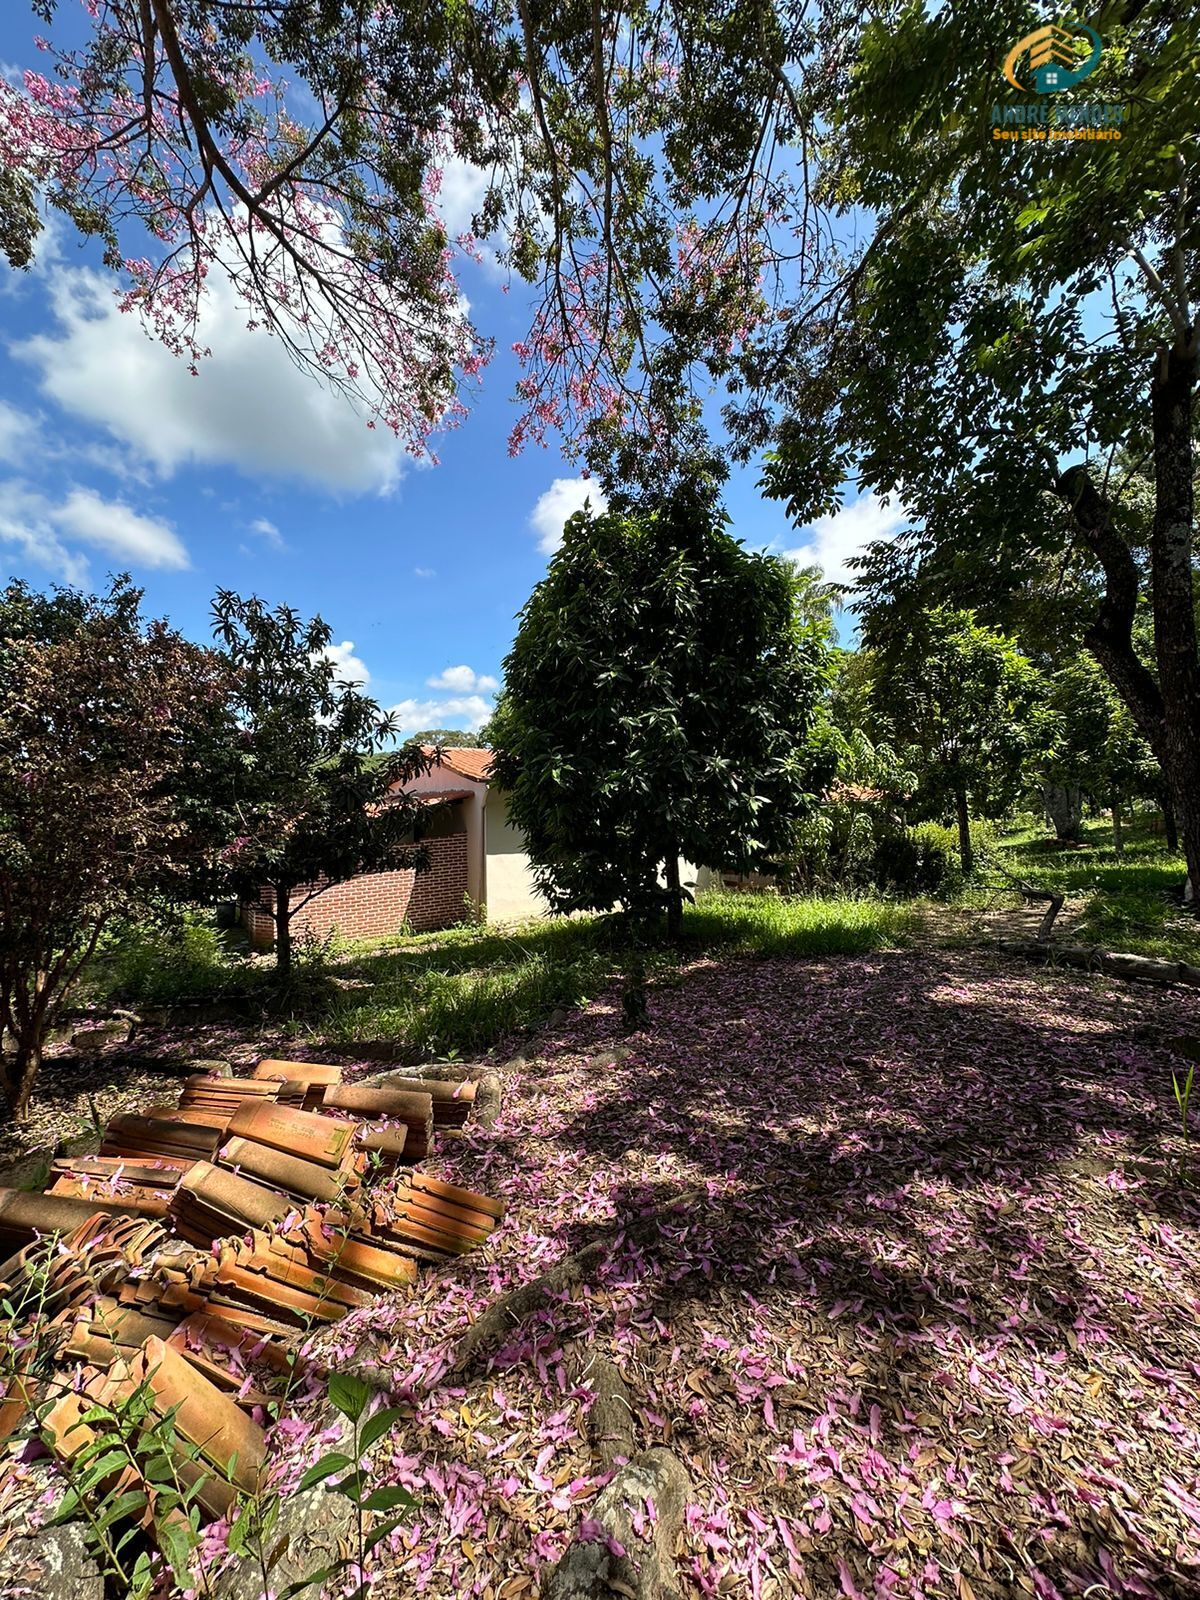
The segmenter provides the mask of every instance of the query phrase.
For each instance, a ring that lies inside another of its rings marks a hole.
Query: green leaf
[[[370,1400],[372,1391],[362,1379],[348,1373],[336,1373],[330,1376],[328,1391],[330,1401],[338,1411],[352,1421],[358,1422]]]
[[[98,1519],[99,1527],[106,1528],[122,1518],[142,1513],[147,1504],[147,1495],[143,1489],[132,1489],[123,1493],[104,1506]]]
[[[360,1432],[359,1445],[361,1453],[365,1455],[377,1441],[396,1426],[401,1419],[401,1413],[396,1408],[383,1408],[367,1419]]]
[[[369,1551],[386,1538],[407,1519],[404,1512],[387,1520],[373,1528],[364,1541],[364,1548]]]
[[[363,1509],[371,1511],[384,1511],[399,1508],[410,1510],[416,1508],[420,1502],[409,1491],[399,1486],[386,1486],[375,1490],[361,1502]]]
[[[360,1501],[367,1481],[366,1474],[361,1470],[356,1470],[341,1481],[336,1487],[336,1491],[357,1505]]]
[[[303,1491],[310,1488],[337,1473],[348,1470],[353,1464],[351,1458],[341,1453],[333,1452],[321,1458],[306,1470],[297,1486],[297,1491]]]

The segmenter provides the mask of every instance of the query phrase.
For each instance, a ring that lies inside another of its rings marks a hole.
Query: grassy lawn
[[[1182,856],[1169,854],[1161,836],[1151,832],[1149,816],[1140,814],[1127,832],[1123,857],[1115,856],[1110,823],[1103,819],[1084,823],[1084,842],[1080,847],[1064,849],[1042,831],[1028,829],[1002,836],[999,842],[1006,869],[1045,887],[1060,890],[1080,906],[1072,937],[1075,942],[1099,945],[1110,949],[1200,963],[1200,924],[1170,899],[1170,891],[1179,887],[1187,873]]]
[[[578,1006],[620,975],[625,964],[619,919],[597,916],[534,921],[507,927],[459,927],[442,932],[365,941],[301,959],[296,980],[285,996],[272,998],[270,963],[198,918],[177,937],[139,933],[108,952],[90,977],[90,996],[100,1003],[181,1006],[193,1001],[224,1002],[248,1014],[257,1008],[285,1022],[295,1036],[342,1046],[388,1041],[400,1057],[451,1059],[479,1054],[499,1041],[535,1028],[558,1009]],[[686,911],[682,945],[649,952],[650,972],[670,969],[710,950],[764,957],[850,955],[901,942],[913,922],[910,907],[867,897],[783,898],[735,894],[707,894]]]

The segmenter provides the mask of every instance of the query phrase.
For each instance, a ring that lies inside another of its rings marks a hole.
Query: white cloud
[[[54,504],[38,490],[15,478],[0,483],[0,540],[17,548],[25,559],[47,569],[71,583],[86,583],[89,568],[85,556],[70,548],[69,540],[94,546],[133,568],[186,569],[189,565],[188,553],[171,526],[159,519],[142,516],[123,503],[106,501],[92,489],[74,488],[61,504]]]
[[[476,731],[490,718],[493,708],[491,702],[478,693],[441,699],[419,700],[411,697],[390,708],[402,733],[434,728],[457,727],[467,731]]]
[[[73,415],[103,427],[141,461],[163,477],[188,464],[233,466],[249,474],[300,478],[340,493],[389,492],[398,482],[406,465],[403,448],[386,428],[368,429],[364,417],[347,401],[292,365],[279,339],[247,328],[247,313],[220,270],[210,272],[195,342],[214,352],[198,364],[198,375],[144,331],[137,316],[120,312],[111,280],[90,269],[53,264],[44,273],[57,330],[19,343],[14,350],[37,370],[42,391]]]
[[[885,504],[873,492],[864,495],[835,513],[818,519],[807,531],[808,537],[803,544],[782,553],[800,566],[815,565],[820,567],[827,581],[853,585],[856,576],[847,566],[848,561],[872,542],[892,539],[909,519],[906,510],[898,504]]]
[[[493,692],[498,688],[498,680],[493,676],[477,674],[472,668],[466,665],[448,667],[441,673],[426,680],[428,686],[435,689],[446,690],[462,695],[477,694]]]
[[[436,576],[436,569],[421,566],[413,567],[413,575],[420,579],[430,579]]]
[[[563,527],[567,519],[589,502],[594,511],[602,512],[607,509],[607,501],[603,492],[595,482],[582,478],[557,478],[539,498],[530,516],[530,525],[539,537],[539,550],[550,555],[561,546]]]
[[[0,399],[0,461],[18,466],[35,442],[37,430],[31,419],[7,402]]]
[[[18,481],[10,480],[0,484],[0,543],[15,549],[21,560],[45,569],[64,582],[81,585],[88,580],[87,559],[65,547],[53,523],[50,506],[43,496]]]
[[[50,514],[63,533],[98,547],[121,560],[140,567],[185,569],[190,565],[186,549],[170,526],[161,520],[141,516],[122,503],[105,501],[92,489],[74,489],[64,503]]]
[[[250,525],[251,531],[259,535],[270,548],[281,551],[286,549],[285,541],[278,527],[271,521],[264,517],[258,517]]]
[[[364,685],[370,681],[370,674],[364,662],[354,654],[354,641],[346,640],[338,644],[329,646],[324,653],[333,664],[335,678],[342,682]]]
[[[487,170],[474,165],[456,156],[451,156],[444,162],[436,205],[448,233],[452,239],[462,234],[471,232],[473,218],[481,207],[489,187],[489,174]]]

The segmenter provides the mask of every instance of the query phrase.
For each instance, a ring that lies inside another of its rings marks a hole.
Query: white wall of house
[[[467,892],[477,907],[484,906],[489,923],[510,922],[551,915],[548,905],[536,888],[522,833],[510,821],[505,793],[483,780],[472,780],[447,766],[437,765],[429,772],[410,781],[405,787],[420,794],[454,793],[465,796],[460,803],[467,839]],[[680,879],[686,887],[705,888],[712,876],[681,860]]]
[[[499,923],[549,915],[549,906],[537,890],[525,848],[524,835],[510,822],[505,793],[493,787],[488,789],[484,808],[485,896],[488,923]]]

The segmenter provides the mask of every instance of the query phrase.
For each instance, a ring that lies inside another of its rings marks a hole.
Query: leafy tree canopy
[[[111,923],[184,892],[198,871],[213,865],[214,835],[205,828],[209,774],[220,761],[228,736],[229,667],[215,652],[192,645],[162,622],[142,623],[139,592],[121,577],[100,598],[65,589],[43,596],[16,582],[0,593],[0,1021],[16,1043],[15,1055],[0,1057],[9,1110],[20,1119],[28,1110],[46,1036],[69,989]]]
[[[1038,673],[1010,639],[979,623],[971,614],[937,607],[926,614],[919,628],[875,658],[876,675],[873,694],[876,710],[894,729],[897,743],[917,772],[917,802],[930,815],[954,814],[958,824],[963,871],[972,870],[969,816],[997,817],[1009,810],[1020,788],[1032,734],[1032,715],[1041,687]]]
[[[523,831],[540,886],[556,909],[607,909],[617,903],[639,915],[666,903],[674,921],[679,910],[678,859],[713,868],[746,867],[785,847],[796,819],[812,806],[832,772],[832,762],[813,738],[816,708],[827,674],[827,620],[802,614],[794,572],[781,559],[748,552],[727,530],[727,519],[709,488],[694,486],[669,500],[622,512],[579,511],[567,524],[562,547],[522,612],[517,639],[505,665],[505,691],[491,726],[495,777],[510,793],[511,814]]]
[[[395,737],[395,722],[355,685],[338,680],[328,651],[332,630],[318,617],[306,622],[289,607],[268,608],[262,601],[219,590],[213,609],[215,634],[230,657],[235,675],[233,710],[236,727],[222,763],[212,777],[213,802],[229,815],[232,836],[222,853],[213,885],[254,901],[264,894],[275,919],[277,960],[282,972],[291,965],[290,917],[325,887],[359,873],[421,863],[411,837],[424,812],[418,802],[396,787],[429,765],[417,746],[410,743],[372,760]]]

